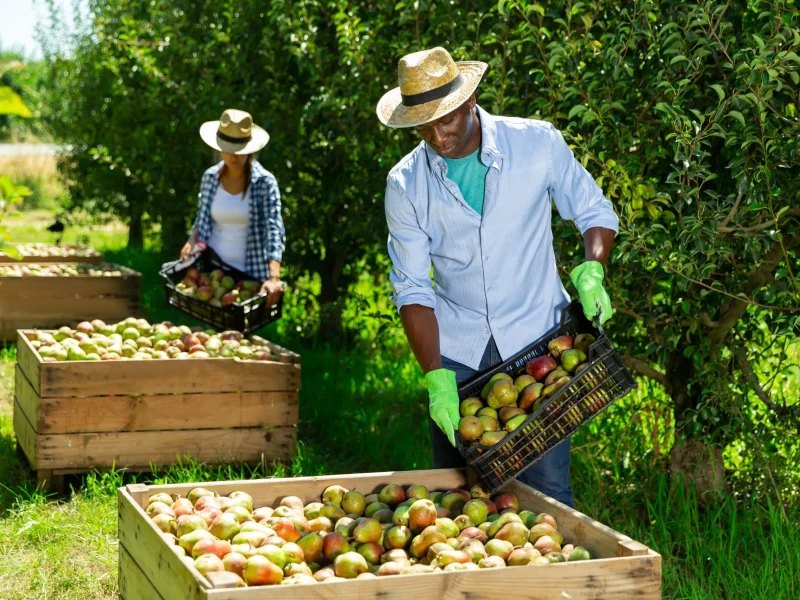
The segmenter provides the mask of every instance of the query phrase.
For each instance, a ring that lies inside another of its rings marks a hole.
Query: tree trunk
[[[669,383],[674,412],[676,432],[676,440],[671,452],[670,468],[674,485],[682,485],[685,493],[693,486],[701,502],[706,503],[716,502],[718,494],[724,492],[725,476],[722,458],[722,448],[711,441],[701,432],[698,436],[686,425],[693,417],[702,400],[701,392],[692,383],[695,373],[693,362],[684,356],[682,344],[671,355],[667,364],[666,377]]]
[[[137,249],[143,248],[143,217],[146,200],[146,193],[142,186],[125,179],[126,188],[125,193],[128,205],[128,216],[129,235],[127,244],[128,248]]]
[[[347,261],[347,255],[342,249],[328,253],[323,261],[319,272],[321,280],[321,290],[319,299],[321,310],[320,337],[325,340],[342,338],[343,332],[342,315],[346,298],[344,296],[350,283],[349,278],[342,277],[342,273]]]
[[[127,246],[128,248],[137,249],[143,249],[143,225],[142,221],[143,215],[142,205],[138,202],[135,202],[130,205],[129,220],[129,234]]]

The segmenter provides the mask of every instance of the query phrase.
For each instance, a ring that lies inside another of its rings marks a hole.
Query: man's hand
[[[438,369],[425,374],[425,381],[429,396],[429,412],[431,417],[440,429],[444,432],[451,444],[455,447],[455,430],[458,426],[460,420],[459,407],[459,401],[454,372],[446,369]]]
[[[274,306],[279,300],[285,289],[285,284],[277,278],[269,277],[262,285],[260,292],[261,295],[266,295],[268,306]]]
[[[183,247],[181,250],[180,255],[181,258],[184,259],[190,255],[192,253],[193,249],[193,245],[192,243],[187,241],[187,242]]]
[[[587,261],[575,268],[570,275],[572,281],[579,293],[586,317],[591,321],[599,313],[599,320],[602,325],[612,317],[613,311],[609,297],[603,286],[604,272],[602,264],[596,261]]]

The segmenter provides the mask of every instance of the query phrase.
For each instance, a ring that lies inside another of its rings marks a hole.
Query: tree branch
[[[784,246],[776,242],[764,257],[759,265],[752,268],[742,289],[742,294],[749,296],[762,287],[773,277],[773,273],[778,264],[784,259],[784,247],[789,249],[795,246],[800,246],[800,233],[786,238]],[[733,327],[746,312],[749,302],[737,297],[738,302],[730,305],[723,311],[718,321],[718,327],[712,330],[709,335],[712,345],[717,345],[724,341]],[[773,309],[788,310],[788,307],[773,307]]]
[[[739,192],[736,199],[734,204],[731,210],[727,216],[720,225],[717,231],[720,231],[726,227],[736,212],[743,196],[743,192]]]
[[[755,374],[749,361],[745,350],[741,349],[736,354],[737,362],[746,381],[751,387],[763,404],[780,416],[795,416],[799,407],[789,406],[774,402],[768,393],[764,390]]]
[[[671,385],[663,372],[657,370],[645,361],[626,355],[621,356],[622,361],[625,366],[641,375],[657,382],[663,386],[668,393],[671,391]]]
[[[745,232],[752,232],[761,231],[775,225],[777,221],[773,220],[770,220],[755,226],[747,227],[728,227],[724,226],[728,221],[731,215],[730,214],[716,230],[720,233]],[[784,211],[781,215],[781,217],[788,216],[800,216],[800,207],[794,207]]]

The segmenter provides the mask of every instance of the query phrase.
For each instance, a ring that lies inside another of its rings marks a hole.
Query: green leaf
[[[721,101],[725,99],[725,92],[721,85],[717,84],[712,84],[710,87],[716,91],[719,97],[720,102]]]
[[[571,119],[587,110],[586,106],[582,104],[577,105],[573,106],[568,115],[568,119]]]
[[[0,115],[14,115],[26,118],[32,117],[32,114],[20,96],[9,87],[3,86],[0,89]]]
[[[738,121],[739,121],[741,125],[745,126],[746,124],[744,116],[738,111],[733,110],[728,113],[728,116],[732,116],[733,117]]]
[[[678,55],[674,57],[673,57],[670,62],[669,64],[672,65],[676,64],[676,63],[684,61],[688,62],[688,58],[683,55]]]

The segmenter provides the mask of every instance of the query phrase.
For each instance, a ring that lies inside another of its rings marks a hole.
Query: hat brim
[[[488,65],[478,61],[465,61],[455,63],[465,82],[457,89],[442,98],[418,105],[409,107],[402,104],[402,98],[399,86],[383,95],[377,106],[376,112],[380,122],[389,127],[396,128],[415,127],[435,120],[451,112],[463,104],[476,90]]]
[[[203,123],[200,129],[200,136],[207,145],[216,150],[227,153],[241,155],[245,155],[254,153],[260,150],[267,145],[270,137],[268,133],[262,128],[254,124],[251,130],[251,138],[247,143],[236,144],[222,140],[217,137],[217,133],[219,126],[219,121],[211,121]]]

